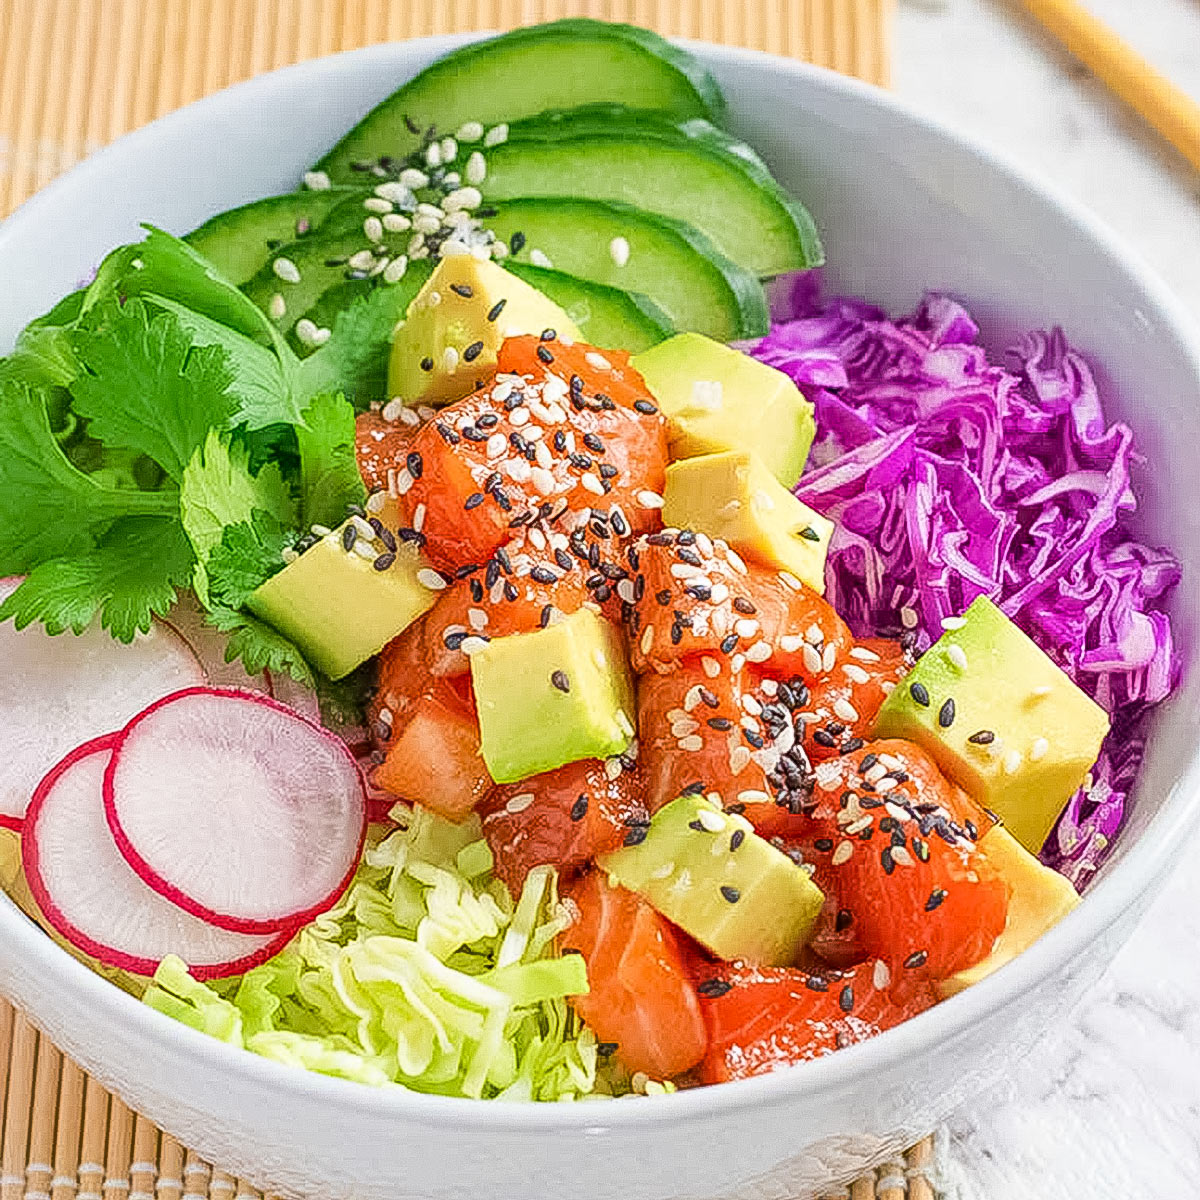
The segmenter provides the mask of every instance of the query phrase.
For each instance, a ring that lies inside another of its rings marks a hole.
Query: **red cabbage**
[[[1122,423],[1107,424],[1092,371],[1059,330],[1026,334],[1000,366],[977,344],[978,328],[966,309],[945,295],[928,295],[914,314],[895,321],[865,302],[841,297],[822,304],[812,276],[799,280],[790,299],[793,314],[750,349],[756,357],[786,372],[815,404],[819,438],[795,494],[838,523],[827,562],[827,596],[859,635],[915,636],[918,652],[939,636],[942,618],[959,614],[979,594],[987,594],[1111,715],[1113,724],[1089,784],[1071,800],[1042,856],[1080,887],[1097,868],[1122,821],[1125,801],[1142,756],[1144,711],[1172,691],[1178,670],[1164,599],[1181,574],[1170,552],[1139,543],[1124,526],[1135,505],[1129,470],[1136,460],[1131,431]]]

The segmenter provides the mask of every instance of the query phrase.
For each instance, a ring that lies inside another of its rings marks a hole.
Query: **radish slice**
[[[96,623],[78,637],[69,632],[50,637],[39,624],[18,631],[10,620],[0,625],[0,744],[4,745],[0,773],[0,825],[19,829],[32,793],[48,770],[78,743],[119,728],[155,700],[167,694],[205,681],[204,673],[188,646],[174,633],[159,624],[127,645],[116,641]],[[21,580],[0,580],[0,600],[11,594]]]
[[[162,699],[133,720],[123,732],[105,774],[105,807],[118,849],[146,883],[181,908],[226,929],[259,933],[296,926],[331,906],[348,885],[358,863],[366,825],[366,802],[360,770],[340,739],[273,700],[256,693],[226,689],[192,688]]]
[[[22,838],[23,863],[31,892],[47,921],[72,945],[109,965],[141,975],[151,975],[167,953],[178,954],[199,979],[244,972],[281,950],[292,934],[251,935],[219,929],[179,909],[147,886],[124,860],[114,843],[104,815],[103,780],[118,734],[92,740],[70,752],[40,783],[32,800]]]
[[[184,593],[163,620],[190,648],[200,663],[206,678],[202,681],[214,686],[246,688],[274,695],[271,680],[265,671],[253,676],[248,673],[240,660],[230,663],[225,660],[225,652],[229,637],[209,623],[199,605],[189,593]]]

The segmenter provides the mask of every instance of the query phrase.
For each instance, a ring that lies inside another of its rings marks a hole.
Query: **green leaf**
[[[46,325],[27,327],[19,336],[13,352],[8,356],[0,359],[0,380],[22,381],[33,386],[44,387],[66,387],[72,382],[79,370],[70,332],[67,328]]]
[[[175,516],[180,499],[174,490],[147,492],[103,485],[78,470],[67,459],[51,432],[45,393],[22,384],[0,381],[0,574],[21,574],[42,561],[92,549],[96,537],[120,517],[139,515]]]
[[[241,608],[251,593],[284,566],[280,552],[295,540],[293,534],[283,528],[277,518],[257,508],[249,520],[226,526],[220,542],[209,555],[206,566],[210,598],[216,603],[231,608]]]
[[[211,428],[227,428],[239,405],[229,390],[234,378],[225,351],[211,346],[196,347],[176,316],[166,312],[152,315],[143,301],[129,301],[124,306],[109,305],[97,325],[79,333],[78,352],[86,369],[71,386],[76,412],[90,420],[89,434],[109,447],[138,450],[153,459],[176,482]]]
[[[355,450],[355,411],[342,396],[323,393],[315,398],[304,411],[304,424],[297,428],[301,467],[301,503],[302,522],[305,528],[315,523],[335,527],[345,519],[348,504],[363,504],[367,494],[358,468]]]
[[[100,613],[102,626],[120,641],[130,642],[136,633],[150,630],[152,615],[165,615],[177,599],[177,589],[188,585],[194,564],[191,548],[176,517],[128,517],[117,521],[92,550],[40,563],[0,607],[0,621],[13,618],[18,629],[37,619],[53,634],[84,631]]]
[[[194,585],[202,602],[208,604],[206,563],[214,548],[220,544],[225,527],[249,521],[256,509],[272,515],[284,528],[295,524],[295,506],[278,466],[270,462],[255,475],[250,472],[248,450],[213,430],[185,468],[180,491],[180,510],[184,528],[196,554],[197,564]]]
[[[286,673],[299,682],[311,688],[315,685],[315,676],[299,649],[289,640],[271,626],[247,613],[223,606],[211,608],[208,619],[219,631],[231,634],[226,649],[226,659],[231,662],[240,659],[249,674],[256,675],[266,670],[276,674]]]
[[[173,314],[195,346],[217,346],[225,353],[233,379],[232,390],[239,404],[230,423],[254,430],[277,424],[298,424],[301,420],[300,412],[278,357],[266,348],[235,330],[187,307],[174,300],[155,295],[146,295],[146,301]]]

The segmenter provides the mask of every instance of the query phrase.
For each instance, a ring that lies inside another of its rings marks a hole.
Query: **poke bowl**
[[[8,668],[0,708],[10,725],[0,821],[10,826],[0,900],[0,990],[107,1087],[207,1159],[284,1195],[434,1200],[542,1195],[669,1200],[808,1195],[844,1182],[916,1141],[1061,1023],[1134,928],[1198,812],[1196,600],[1186,582],[1200,563],[1200,524],[1185,488],[1200,420],[1200,337],[1162,283],[1086,211],[988,150],[871,87],[783,58],[568,21],[491,44],[446,37],[373,47],[259,76],[134,132],[55,182],[0,226],[0,555]]]

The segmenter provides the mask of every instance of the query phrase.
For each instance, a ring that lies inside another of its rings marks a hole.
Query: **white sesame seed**
[[[365,505],[366,511],[376,514],[382,511],[386,504],[387,496],[387,492],[383,489],[372,492],[368,497]]]
[[[647,509],[661,509],[664,504],[664,498],[659,494],[649,490],[642,490],[636,493],[636,499],[640,507]]]
[[[881,762],[877,762],[862,776],[867,783],[875,784],[887,774],[888,769],[887,765]]]
[[[911,629],[916,627],[919,621],[918,613],[912,608],[908,606],[902,606],[899,613],[902,625],[907,629]]]
[[[401,414],[405,410],[404,399],[398,396],[393,398],[386,403],[381,411],[381,415],[382,419],[388,422],[394,422],[398,420]]]
[[[848,723],[855,723],[859,718],[859,713],[849,701],[842,697],[838,697],[833,704],[833,710],[836,716]]]
[[[381,275],[386,269],[390,263],[391,259],[385,256],[379,258],[369,273],[373,277]]]
[[[900,846],[893,846],[891,849],[891,857],[896,864],[910,867],[915,865],[912,857],[906,847]]]
[[[331,181],[329,175],[323,171],[309,171],[304,174],[303,179],[304,186],[310,190],[328,190],[331,186]]]
[[[862,685],[868,683],[870,678],[867,672],[860,667],[852,663],[843,664],[842,670],[846,677],[854,683]]]
[[[540,466],[532,467],[531,479],[534,489],[544,496],[551,496],[555,490],[555,479],[550,471]]]
[[[375,195],[380,198],[385,199],[393,204],[408,205],[413,202],[412,190],[402,183],[394,181],[385,181],[373,189]]]
[[[703,739],[697,735],[693,734],[679,739],[677,743],[679,749],[688,752],[697,752],[703,748]]]
[[[464,639],[460,647],[461,651],[466,655],[471,655],[480,651],[486,647],[488,643],[486,638],[479,636],[471,635]]]
[[[509,127],[507,123],[502,123],[494,126],[488,130],[483,139],[483,145],[487,148],[491,148],[499,145],[503,143],[508,139]]]
[[[814,774],[816,785],[823,790],[835,790],[840,786],[841,768],[837,762],[825,762],[818,765],[815,769]]]
[[[710,808],[702,808],[697,815],[697,819],[707,832],[717,833],[723,831],[727,825],[726,817]]]
[[[381,220],[376,216],[370,216],[365,219],[363,223],[363,231],[365,236],[372,242],[377,243],[381,241],[383,237],[383,226]]]
[[[636,589],[632,580],[626,579],[618,581],[616,590],[619,598],[626,603],[632,604],[636,603]]]
[[[443,351],[442,356],[442,370],[448,373],[456,370],[459,363],[459,354],[457,349],[453,346],[446,346]]]
[[[729,762],[731,773],[735,776],[739,775],[745,768],[749,766],[752,759],[751,753],[747,747],[739,744],[730,751]]]
[[[706,677],[710,678],[716,678],[720,673],[720,665],[719,661],[711,656],[706,655],[701,657],[701,663],[702,669]]]
[[[681,713],[679,719],[673,721],[671,725],[671,734],[678,739],[697,732],[701,727],[696,720],[685,713]]]
[[[543,553],[547,547],[547,540],[544,533],[539,529],[534,527],[528,529],[528,539],[535,549]]]
[[[589,365],[596,369],[603,370],[612,370],[612,363],[604,356],[596,351],[588,351],[585,355],[585,360]]]
[[[411,228],[411,220],[406,216],[402,214],[393,212],[383,215],[382,222],[384,229],[389,232],[396,233],[407,231]]]
[[[281,320],[286,314],[286,303],[283,296],[279,293],[274,293],[270,299],[268,307],[268,315],[274,320]]]
[[[779,685],[777,681],[770,679],[764,679],[760,684],[760,689],[767,697],[774,698],[778,693]]]
[[[350,256],[346,265],[355,270],[368,270],[373,266],[375,259],[372,251],[364,249]]]
[[[457,141],[453,137],[447,136],[441,140],[440,145],[441,158],[443,163],[450,163],[457,157],[458,149]]]
[[[720,605],[729,599],[729,588],[723,583],[719,581],[712,585],[711,594],[711,602],[715,605]]]
[[[1015,749],[1007,751],[1003,761],[1003,769],[1006,774],[1014,774],[1019,770],[1023,760],[1021,753]]]
[[[394,473],[394,484],[391,490],[395,496],[399,497],[407,494],[413,485],[414,481],[413,476],[405,466]]]
[[[961,629],[966,626],[967,622],[965,618],[960,616],[950,616],[942,618],[940,623],[942,628],[947,631],[956,631]]]
[[[894,681],[886,680],[880,683],[880,687],[885,696],[890,694],[894,691],[896,684]]]
[[[648,654],[653,643],[654,635],[654,631],[653,626],[647,625],[640,640],[640,648],[643,655]]]
[[[382,273],[382,277],[385,283],[390,284],[396,283],[405,275],[408,265],[408,258],[404,255],[400,255],[387,264]]]
[[[822,656],[816,649],[807,643],[802,643],[802,661],[805,671],[811,675],[820,674],[822,667]]]
[[[806,630],[804,634],[804,638],[807,642],[815,647],[821,646],[824,640],[824,635],[822,630],[818,624],[812,623]]]
[[[295,284],[300,282],[301,274],[295,263],[286,257],[279,257],[274,260],[272,264],[273,273],[284,282]]]
[[[740,673],[747,661],[745,655],[741,653],[735,653],[730,660],[731,670],[735,675]]]
[[[876,663],[880,661],[880,656],[876,653],[865,647],[855,647],[850,650],[850,656],[864,662],[872,663]]]
[[[368,562],[374,562],[379,553],[372,544],[361,541],[356,541],[353,548],[355,553]]]
[[[762,707],[752,694],[747,693],[742,696],[741,703],[744,710],[749,714],[756,717],[761,715]]]
[[[886,776],[875,782],[875,789],[877,793],[883,794],[891,791],[898,785],[896,780],[890,776]]]
[[[545,470],[551,470],[553,466],[553,459],[549,449],[544,441],[539,441],[535,447],[535,456],[537,464]]]
[[[548,269],[553,267],[551,259],[540,249],[535,248],[530,251],[530,261],[533,265]]]
[[[845,826],[844,833],[849,836],[856,836],[873,825],[874,817],[870,814],[866,814],[854,819]]]
[[[384,198],[376,196],[369,196],[363,200],[363,208],[367,211],[381,215],[392,212],[393,206],[391,202]]]
[[[599,495],[605,494],[602,484],[598,476],[594,472],[586,471],[581,476],[580,482],[585,489],[592,493]]]
[[[806,646],[804,639],[798,635],[783,635],[780,639],[780,648],[786,653],[794,653]],[[819,668],[819,658],[818,660],[818,670]]]
[[[412,190],[422,189],[428,186],[430,181],[427,173],[417,168],[408,167],[402,170],[398,179],[399,184],[405,188]]]
[[[426,148],[424,156],[427,166],[431,168],[436,168],[442,165],[442,161],[441,148],[439,142],[433,142]]]
[[[630,248],[628,240],[622,236],[618,236],[611,239],[609,246],[609,254],[614,264],[618,267],[624,267],[628,262],[630,255]]]
[[[296,323],[295,332],[297,339],[304,345],[310,347],[316,347],[321,345],[329,339],[331,333],[330,329],[317,327],[313,321],[303,318]]]
[[[478,121],[472,120],[463,123],[458,129],[455,136],[459,142],[474,142],[480,140],[484,133],[484,125]]]
[[[468,609],[467,617],[471,628],[478,632],[484,630],[488,624],[489,618],[488,613],[484,610],[472,607]]]
[[[965,671],[968,666],[968,660],[966,655],[960,645],[952,644],[946,648],[946,657],[953,665],[961,671]]]
[[[788,587],[792,590],[797,591],[803,590],[803,584],[795,575],[787,571],[780,571],[778,575],[779,579]]]
[[[414,216],[412,223],[413,229],[423,235],[431,235],[439,232],[442,218],[425,214]]]
[[[535,795],[531,792],[525,792],[512,797],[505,805],[506,811],[512,814],[516,814],[521,812],[528,808],[535,801]]]
[[[880,991],[884,990],[889,986],[891,979],[890,969],[884,960],[880,959],[875,962],[873,970],[872,979],[875,989]]]
[[[613,757],[605,760],[604,765],[604,769],[606,777],[609,781],[613,781],[621,775],[623,768],[619,757]]]
[[[483,182],[486,177],[486,161],[482,153],[475,151],[468,156],[465,168],[465,176],[468,184],[476,186]]]
[[[842,839],[838,844],[833,853],[831,859],[832,866],[839,866],[845,863],[852,857],[853,851],[853,843],[847,839]]]
[[[734,629],[738,636],[747,639],[752,638],[759,632],[760,626],[758,621],[748,618],[743,618],[735,622]]]
[[[1029,757],[1031,761],[1039,761],[1046,756],[1050,748],[1048,740],[1044,737],[1038,737],[1033,743],[1029,752]]]
[[[761,663],[767,661],[772,655],[772,648],[768,642],[764,640],[759,640],[748,648],[745,652],[745,657],[747,661],[754,663]]]
[[[297,560],[300,556],[299,552],[292,547],[284,547],[281,552],[281,557],[285,564],[289,565]]]
[[[423,567],[417,571],[417,581],[428,590],[435,591],[443,590],[447,586],[446,581],[441,574],[427,567]]]
[[[454,190],[447,194],[442,202],[443,209],[448,213],[463,210],[469,210],[479,207],[482,202],[482,196],[478,188],[471,186],[466,186]]]
[[[836,647],[830,644],[825,647],[822,658],[822,669],[826,674],[832,671],[836,662]]]

